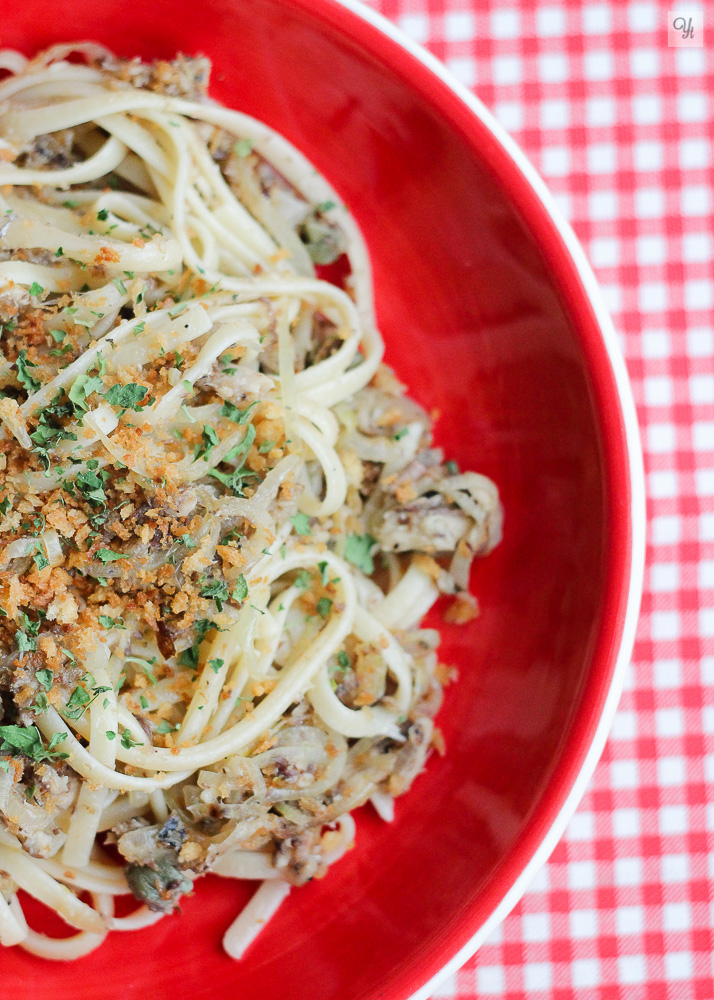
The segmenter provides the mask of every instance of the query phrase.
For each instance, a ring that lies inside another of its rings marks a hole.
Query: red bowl
[[[390,362],[420,401],[441,414],[436,435],[450,457],[493,477],[503,491],[505,540],[474,572],[482,616],[467,627],[444,626],[443,660],[459,665],[460,682],[449,691],[440,719],[449,752],[432,760],[387,827],[365,810],[358,818],[357,847],[323,879],[293,893],[241,964],[231,963],[220,951],[221,934],[250,892],[248,885],[206,878],[178,916],[138,934],[113,935],[99,951],[70,968],[36,961],[16,949],[2,955],[1,995],[19,1000],[174,1000],[399,1000],[428,997],[438,973],[466,958],[510,909],[553,847],[586,784],[602,748],[631,648],[640,595],[644,544],[643,478],[634,407],[613,331],[583,253],[532,168],[484,108],[446,75],[440,66],[370,11],[325,0],[97,0],[87,5],[70,0],[10,0],[3,11],[1,43],[30,52],[62,39],[97,38],[123,55],[170,56],[177,51],[208,54],[214,62],[213,96],[257,116],[290,138],[336,186],[363,228],[373,259],[378,312]]]

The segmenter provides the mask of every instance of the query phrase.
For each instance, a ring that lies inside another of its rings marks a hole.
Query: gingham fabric
[[[438,998],[534,1000],[713,1000],[714,852],[714,307],[712,197],[714,74],[714,3],[588,0],[377,0],[370,4],[427,47],[492,109],[545,178],[594,265],[621,339],[639,413],[648,485],[648,558],[642,613],[626,688],[606,749],[587,793],[564,838],[519,905],[473,959],[435,992]],[[668,10],[704,11],[705,47],[668,47]]]

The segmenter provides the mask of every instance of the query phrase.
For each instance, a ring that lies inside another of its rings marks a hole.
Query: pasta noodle
[[[100,946],[111,931],[145,928],[171,911],[204,871],[263,883],[224,938],[227,954],[239,959],[293,886],[320,876],[351,847],[356,833],[351,811],[369,800],[385,821],[423,766],[431,746],[444,675],[437,662],[438,634],[418,624],[440,594],[450,595],[449,620],[468,621],[477,610],[467,584],[471,561],[498,543],[502,526],[498,492],[490,479],[460,470],[431,445],[431,422],[382,363],[383,344],[374,319],[368,256],[358,228],[335,192],[285,140],[260,122],[207,99],[208,63],[199,59],[150,64],[118,60],[97,44],[56,45],[30,60],[12,51],[0,56],[0,198],[0,942],[55,961],[78,959]],[[78,933],[56,941],[27,926],[19,890],[56,911]],[[132,893],[142,905],[130,917],[114,917],[114,898]],[[327,280],[325,268],[340,259],[348,276],[340,285]],[[109,861],[102,845],[116,845],[124,866]]]

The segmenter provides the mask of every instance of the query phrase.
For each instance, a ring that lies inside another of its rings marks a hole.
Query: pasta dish
[[[354,843],[353,810],[369,801],[385,821],[441,740],[433,721],[449,671],[437,660],[438,633],[419,624],[439,595],[447,595],[446,619],[467,622],[478,610],[468,590],[470,564],[500,541],[501,513],[497,489],[488,478],[459,468],[432,445],[430,418],[382,363],[383,346],[373,315],[368,256],[348,208],[298,151],[263,124],[207,98],[208,61],[185,58],[151,64],[117,58],[97,44],[58,45],[29,61],[17,52],[0,51],[0,578],[0,942],[53,960],[77,959],[99,946],[110,931],[143,928],[176,909],[202,873],[259,881],[260,887],[224,937],[226,952],[238,959],[293,886],[321,877]],[[30,895],[60,915],[78,933],[56,940],[28,926],[18,892]],[[132,893],[140,905],[130,916],[115,916],[114,899]]]

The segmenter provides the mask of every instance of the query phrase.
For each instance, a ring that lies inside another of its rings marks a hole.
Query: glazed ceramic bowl
[[[1,43],[28,52],[60,40],[97,39],[125,56],[170,57],[177,51],[208,54],[214,62],[213,97],[263,119],[296,144],[335,185],[363,229],[373,259],[378,317],[387,343],[387,359],[423,405],[439,413],[437,439],[451,457],[494,478],[501,489],[505,511],[505,540],[473,573],[482,615],[466,627],[443,626],[442,660],[458,666],[460,681],[449,689],[439,720],[448,752],[432,759],[387,826],[366,809],[358,816],[357,846],[321,880],[293,893],[240,965],[221,953],[220,936],[252,889],[247,885],[206,878],[178,915],[138,934],[113,935],[100,950],[70,967],[46,964],[15,950],[1,957],[0,993],[15,1000],[335,1000],[427,998],[439,973],[467,957],[513,905],[557,841],[596,763],[614,710],[631,648],[640,595],[644,541],[643,477],[635,414],[615,336],[584,254],[532,168],[486,110],[425,54],[365,8],[324,0],[96,0],[89,5],[70,0],[12,0],[2,9]]]

